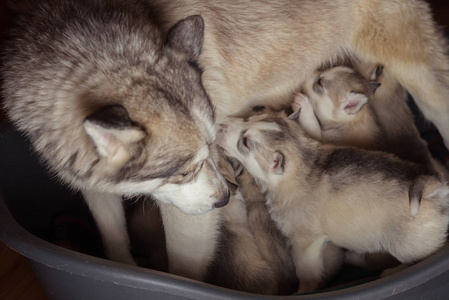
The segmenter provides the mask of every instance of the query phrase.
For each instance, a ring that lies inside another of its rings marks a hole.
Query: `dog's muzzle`
[[[221,199],[220,201],[215,203],[214,206],[215,208],[219,208],[224,206],[228,204],[230,196],[230,193],[228,189],[226,196]]]

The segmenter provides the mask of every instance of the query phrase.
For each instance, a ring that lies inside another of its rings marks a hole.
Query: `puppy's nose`
[[[230,193],[228,189],[227,192],[226,196],[221,199],[220,201],[215,203],[214,206],[215,208],[219,208],[224,206],[228,204],[230,196]]]

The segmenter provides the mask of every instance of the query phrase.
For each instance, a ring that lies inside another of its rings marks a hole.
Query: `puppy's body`
[[[219,137],[219,142],[229,155],[241,161],[266,190],[271,216],[281,230],[289,239],[294,251],[296,271],[300,282],[300,292],[314,291],[321,286],[330,266],[337,268],[335,261],[326,263],[322,256],[330,241],[339,247],[358,252],[389,252],[401,262],[408,263],[419,261],[442,247],[446,239],[449,220],[449,189],[434,172],[421,166],[400,160],[389,154],[329,145],[323,145],[305,136],[297,122],[287,119],[262,119],[258,121],[227,123]],[[410,214],[409,202],[416,198],[422,203],[415,217]]]
[[[292,258],[284,236],[279,232],[269,215],[265,203],[265,198],[251,175],[246,171],[237,166],[238,170],[234,170],[224,156],[221,150],[216,149],[214,157],[218,168],[227,180],[232,191],[229,204],[220,211],[220,227],[217,234],[217,246],[206,277],[206,282],[237,290],[261,294],[286,295],[293,293],[298,287]]]
[[[367,149],[382,149],[382,142],[386,139],[385,130],[380,123],[376,112],[370,104],[373,100],[374,93],[373,88],[368,80],[354,70],[348,67],[339,66],[330,69],[313,76],[303,84],[301,93],[295,96],[294,107],[300,110],[299,122],[305,131],[314,138],[324,143],[340,145],[347,145]]]

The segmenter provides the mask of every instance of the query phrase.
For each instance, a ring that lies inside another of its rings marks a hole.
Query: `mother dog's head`
[[[104,106],[89,115],[83,123],[84,128],[95,148],[100,160],[97,170],[102,179],[95,182],[96,186],[104,184],[105,190],[127,195],[151,194],[164,203],[172,203],[185,213],[194,214],[204,213],[214,208],[226,205],[229,198],[229,192],[222,176],[218,171],[210,155],[209,147],[215,139],[215,120],[212,106],[201,84],[201,72],[196,62],[201,51],[203,35],[203,19],[198,16],[192,16],[176,24],[169,32],[164,47],[155,52],[157,58],[144,67],[146,73],[141,77],[143,62],[135,70],[128,68],[120,78],[135,78],[130,86],[117,96],[117,88],[110,86],[115,92],[116,104]],[[110,182],[104,182],[103,178],[108,178]],[[121,86],[127,86],[126,80]]]

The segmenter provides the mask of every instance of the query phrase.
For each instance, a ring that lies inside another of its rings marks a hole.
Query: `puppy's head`
[[[246,169],[261,183],[269,187],[275,187],[283,180],[288,177],[298,168],[302,161],[301,144],[304,142],[309,143],[308,138],[305,137],[299,125],[294,121],[287,118],[281,118],[271,115],[257,115],[246,120],[240,119],[229,119],[228,122],[219,125],[220,127],[217,137],[217,142],[225,151],[226,155],[234,158],[241,162]]]
[[[363,108],[379,85],[378,83],[371,82],[358,73],[353,69],[346,67],[338,66],[317,74],[305,82],[302,88],[302,93],[308,97],[314,109],[315,114],[322,125],[345,122],[349,121]]]

